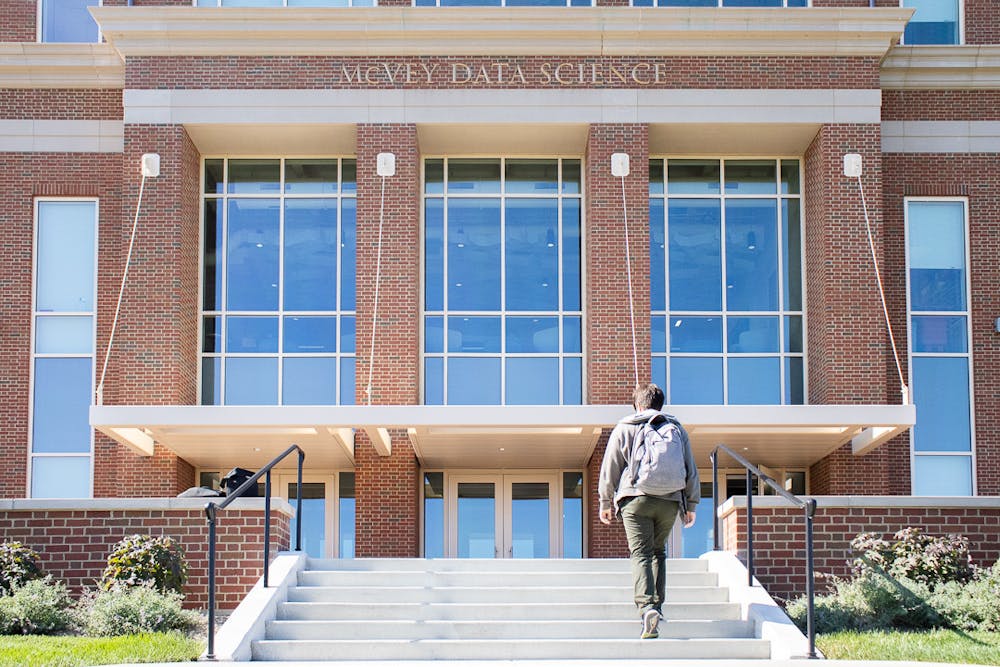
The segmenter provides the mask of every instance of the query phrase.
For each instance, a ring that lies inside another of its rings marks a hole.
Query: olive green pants
[[[678,502],[651,496],[635,496],[618,504],[628,542],[634,585],[634,599],[641,615],[651,608],[660,612],[665,598],[666,542],[678,514],[680,506]]]

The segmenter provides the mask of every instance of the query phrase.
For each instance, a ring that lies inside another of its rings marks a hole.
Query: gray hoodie
[[[598,485],[601,510],[610,509],[613,505],[617,516],[620,499],[646,494],[632,487],[631,480],[623,479],[623,474],[627,471],[636,432],[647,421],[655,415],[660,414],[676,422],[675,418],[668,414],[649,409],[622,419],[614,428],[609,439],[602,463]],[[687,485],[683,492],[678,491],[663,497],[681,503],[682,511],[695,511],[700,498],[700,483],[698,473],[686,431],[680,426],[684,451]]]

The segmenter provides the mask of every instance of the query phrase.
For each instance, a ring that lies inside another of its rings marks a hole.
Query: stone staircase
[[[253,661],[284,661],[617,660],[720,659],[768,659],[772,653],[769,640],[754,638],[753,621],[741,620],[741,604],[729,601],[729,589],[718,586],[717,576],[702,559],[668,560],[667,600],[659,640],[639,640],[640,624],[631,597],[632,584],[628,560],[505,560],[397,559],[324,560],[310,559],[277,609],[275,620],[267,621],[264,638],[251,643]]]

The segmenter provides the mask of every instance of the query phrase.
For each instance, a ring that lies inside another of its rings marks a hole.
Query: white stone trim
[[[78,512],[101,511],[150,511],[203,510],[208,502],[222,502],[225,498],[200,497],[196,498],[110,498],[88,499],[32,499],[0,500],[0,511],[6,512],[37,511],[49,512],[56,511],[73,511]],[[264,511],[265,498],[238,498],[222,512],[230,510]],[[294,510],[286,500],[278,497],[271,497],[271,510],[290,516],[294,516]]]
[[[975,45],[971,46],[898,46],[892,49],[882,64],[881,77],[882,88],[904,90],[935,89],[1000,89],[1000,45]]]
[[[107,44],[48,44],[26,43],[0,43],[0,88],[56,88],[95,89],[122,88],[124,84],[124,63],[113,47]]]
[[[124,122],[116,120],[0,120],[0,152],[73,152],[122,153],[124,146]]]
[[[889,508],[916,509],[920,508],[936,510],[943,509],[1000,509],[1000,496],[951,497],[937,496],[801,496],[814,498],[817,502],[817,513],[821,514],[824,509],[839,508],[870,508],[885,509]],[[784,507],[793,507],[788,501],[779,496],[766,496],[754,495],[753,500],[753,509]],[[746,495],[737,495],[726,500],[719,508],[719,517],[724,518],[740,509],[744,509],[746,505]]]
[[[882,149],[884,153],[1000,153],[1000,121],[963,121],[885,121],[881,123]]]

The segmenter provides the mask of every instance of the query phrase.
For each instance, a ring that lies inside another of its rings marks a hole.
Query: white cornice
[[[814,9],[593,8],[455,8],[376,7],[372,8],[268,8],[91,7],[105,39],[124,56],[181,55],[326,55],[347,56],[448,55],[649,55],[737,55],[882,56],[898,40],[913,10],[892,8]]]
[[[124,68],[123,61],[114,48],[107,44],[49,44],[27,43],[0,43],[0,88],[72,88],[77,89],[124,88]]]
[[[883,89],[911,90],[924,89],[1000,89],[1000,45],[968,46],[921,46],[897,47],[891,50],[882,65],[881,82]]]

